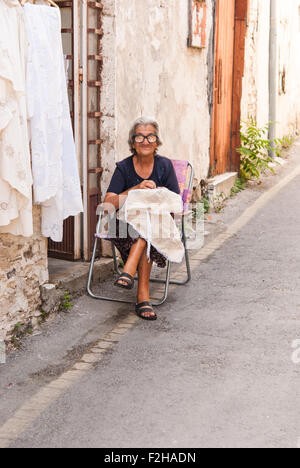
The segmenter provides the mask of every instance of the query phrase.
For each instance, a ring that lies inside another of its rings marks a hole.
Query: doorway
[[[236,150],[240,143],[240,109],[242,93],[242,81],[244,70],[245,42],[247,28],[248,10],[248,0],[216,0],[215,38],[214,95],[212,115],[210,161],[210,176],[216,176],[228,172],[240,172],[240,157]]]
[[[100,202],[102,169],[101,164],[101,111],[100,113],[102,58],[101,52],[102,42],[102,15],[103,5],[97,1],[63,0],[56,0],[61,10],[62,24],[62,37],[68,81],[69,101],[79,168],[84,205],[84,214],[76,217],[71,217],[64,222],[63,242],[57,243],[49,240],[48,247],[48,257],[72,261],[79,260],[90,261],[93,243],[93,235],[96,229],[97,218],[96,213],[97,206]]]

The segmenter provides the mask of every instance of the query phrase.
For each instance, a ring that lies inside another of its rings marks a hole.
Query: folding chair
[[[191,278],[191,273],[185,228],[185,216],[187,213],[192,191],[192,187],[194,175],[194,170],[192,164],[186,161],[172,160],[173,165],[177,176],[183,202],[184,211],[181,215],[182,236],[182,240],[185,250],[186,278],[181,281],[170,279],[171,266],[171,262],[167,261],[166,275],[165,279],[150,278],[151,282],[161,283],[165,284],[164,294],[162,299],[157,302],[152,302],[152,306],[160,306],[165,302],[168,296],[169,286],[170,284],[181,285],[187,284]],[[89,272],[87,286],[87,291],[90,296],[95,299],[114,302],[135,304],[137,302],[128,300],[101,296],[94,294],[91,288],[92,279],[98,243],[101,240],[111,241],[108,234],[101,234],[101,225],[105,209],[102,205],[99,205],[96,212],[99,213],[99,217],[96,229],[94,247]],[[113,258],[115,271],[119,274],[121,274],[118,264],[116,249],[113,243],[112,244]],[[188,179],[188,172],[190,173]]]

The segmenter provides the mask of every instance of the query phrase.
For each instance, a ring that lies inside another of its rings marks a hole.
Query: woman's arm
[[[117,194],[110,192],[107,193],[104,200],[104,203],[107,203],[113,205],[116,210],[120,209],[123,206],[130,191],[140,189],[155,189],[156,185],[154,181],[150,180],[144,180],[142,183],[120,194]]]

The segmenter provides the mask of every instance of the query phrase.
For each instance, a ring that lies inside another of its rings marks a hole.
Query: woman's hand
[[[121,208],[123,206],[130,191],[138,189],[155,189],[157,188],[155,182],[151,180],[144,180],[143,182],[136,186],[119,195],[114,193],[107,193],[105,198],[104,203],[110,204],[112,206],[117,210]]]
[[[156,189],[156,185],[154,181],[150,180],[145,180],[139,184],[136,188],[139,189]]]

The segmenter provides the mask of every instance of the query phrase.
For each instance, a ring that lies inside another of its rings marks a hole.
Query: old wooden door
[[[233,96],[232,119],[231,154],[229,171],[239,171],[240,167],[240,155],[237,150],[240,145],[240,133],[241,111],[242,85],[245,62],[245,40],[247,32],[249,8],[249,0],[236,0],[235,17],[235,34],[234,57],[233,84]]]
[[[249,4],[249,0],[216,0],[215,54],[214,93],[214,99],[212,115],[211,136],[210,169],[210,175],[215,176],[230,171],[239,171],[240,163],[240,157],[236,149],[239,145],[240,139],[240,109],[242,93],[242,81],[244,70],[245,40],[246,35]]]
[[[230,163],[231,135],[233,83],[234,50],[235,0],[218,0],[216,8],[215,59],[214,94],[214,100],[212,120],[211,145],[211,175],[213,176],[227,172]]]

